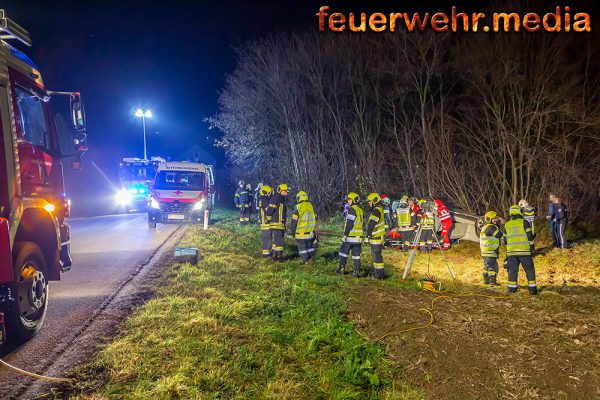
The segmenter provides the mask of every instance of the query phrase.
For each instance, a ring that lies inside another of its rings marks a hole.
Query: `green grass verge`
[[[155,297],[135,312],[125,323],[118,337],[105,347],[85,371],[97,373],[99,377],[88,376],[82,393],[72,398],[161,399],[264,399],[421,399],[422,393],[398,382],[401,371],[385,358],[382,346],[359,335],[345,316],[349,281],[334,274],[340,235],[322,236],[318,260],[307,266],[301,266],[297,257],[278,265],[261,258],[258,227],[239,228],[235,221],[228,222],[234,213],[217,212],[214,217],[218,222],[207,232],[193,226],[184,240],[200,248],[201,258],[197,264],[175,264],[170,268]]]

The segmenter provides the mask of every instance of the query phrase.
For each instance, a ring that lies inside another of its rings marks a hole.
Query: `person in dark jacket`
[[[286,218],[287,209],[286,206],[286,198],[288,194],[289,188],[287,184],[280,184],[277,188],[277,192],[270,200],[266,216],[270,221],[269,225],[272,235],[273,244],[272,245],[272,259],[279,262],[283,261],[283,254],[285,242]]]
[[[556,235],[556,231],[555,227],[556,223],[554,219],[554,213],[555,201],[554,203],[555,195],[551,193],[549,195],[549,202],[547,218],[549,222],[550,231],[553,242],[553,247],[558,247],[559,245],[559,239]]]
[[[554,234],[558,240],[557,247],[563,249],[567,248],[567,242],[565,234],[566,227],[567,223],[567,219],[568,215],[566,206],[562,202],[560,196],[555,196],[554,201],[554,205],[552,217],[555,223],[554,226]]]
[[[246,188],[245,181],[240,181],[234,197],[234,202],[236,206],[239,210],[239,220],[241,226],[244,226],[249,222],[250,218],[251,200],[249,191]]]
[[[482,228],[480,235],[480,250],[484,265],[483,274],[484,284],[497,285],[497,276],[499,269],[498,263],[499,251],[503,237],[503,233],[496,212],[492,211],[488,211],[485,215],[485,224]]]

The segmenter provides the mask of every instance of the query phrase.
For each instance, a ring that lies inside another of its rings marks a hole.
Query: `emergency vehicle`
[[[32,44],[28,32],[6,16],[4,10],[0,10],[0,155],[0,266],[0,343],[6,339],[16,342],[23,342],[35,334],[42,327],[48,304],[49,281],[59,280],[61,273],[70,270],[72,263],[70,252],[70,234],[66,219],[69,215],[70,203],[64,192],[63,174],[61,161],[71,157],[73,169],[80,169],[80,157],[86,150],[84,111],[79,92],[58,92],[46,90],[39,69],[26,55],[9,44],[16,41],[28,46]],[[51,107],[62,104],[66,107],[58,114],[54,114]]]
[[[115,196],[115,200],[118,206],[122,208],[126,213],[134,209],[146,211],[151,190],[152,184],[155,178],[158,166],[162,162],[166,161],[160,157],[151,157],[151,160],[135,158],[124,158],[119,166],[119,172],[120,190]]]
[[[159,164],[152,190],[148,211],[148,224],[149,228],[155,228],[157,223],[203,223],[205,210],[211,211],[214,203],[214,175],[212,166],[200,163],[184,162],[166,162]]]

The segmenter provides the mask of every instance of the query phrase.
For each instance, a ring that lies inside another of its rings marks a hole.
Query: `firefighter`
[[[249,221],[249,212],[251,202],[250,199],[250,193],[246,188],[245,181],[239,181],[239,186],[235,194],[234,201],[237,208],[239,208],[239,220],[241,226],[245,226]]]
[[[345,274],[345,268],[348,256],[351,252],[353,264],[353,268],[352,277],[358,277],[360,272],[361,262],[360,258],[362,250],[362,242],[364,237],[363,224],[363,210],[358,206],[359,194],[352,192],[347,195],[348,211],[345,220],[344,234],[342,238],[342,244],[339,251],[339,265],[335,273]]]
[[[277,192],[270,200],[266,217],[271,219],[269,225],[272,235],[272,259],[279,262],[283,261],[283,254],[285,242],[286,216],[287,211],[286,204],[286,198],[288,194],[289,188],[287,184],[280,184],[277,188]]]
[[[518,277],[519,265],[522,265],[527,277],[529,293],[533,295],[537,294],[537,289],[534,264],[533,255],[533,236],[531,225],[523,219],[520,207],[517,205],[510,206],[509,219],[505,225],[507,253],[508,285],[508,292],[515,293],[518,288]]]
[[[272,188],[267,185],[261,185],[259,192],[258,209],[258,213],[262,239],[262,256],[265,258],[271,257],[271,250],[272,240],[270,226],[270,218],[266,216],[269,208],[270,199],[272,195]]]
[[[532,232],[535,236],[535,210],[533,206],[528,203],[525,199],[521,199],[518,203],[519,208],[520,207],[524,220],[528,221],[531,226],[532,230]]]
[[[292,215],[291,228],[291,233],[297,243],[299,254],[303,262],[306,263],[314,256],[314,250],[313,243],[315,236],[316,218],[313,206],[309,201],[309,198],[307,193],[303,191],[299,191],[296,196],[297,202],[298,202]]]
[[[443,247],[444,250],[448,250],[450,247],[450,243],[449,232],[452,226],[452,218],[450,213],[447,207],[440,199],[435,200],[435,209],[439,218],[441,225],[442,229]]]
[[[497,217],[497,213],[493,211],[489,211],[484,215],[485,224],[482,228],[480,235],[480,249],[483,260],[483,274],[484,284],[497,285],[497,275],[499,270],[498,261],[500,244],[503,237],[503,233],[499,225],[499,221]]]
[[[251,216],[255,197],[253,191],[252,186],[249,182],[246,186],[246,189],[248,193],[249,200],[247,210],[246,209],[246,214],[247,220],[244,222],[249,223],[251,219]]]
[[[421,252],[430,252],[433,247],[433,236],[434,224],[433,205],[429,202],[424,199],[422,199],[417,202],[418,208],[418,223],[421,228],[421,233],[419,239],[419,247]]]
[[[373,267],[372,274],[375,279],[383,279],[385,276],[384,265],[382,252],[383,248],[385,233],[385,220],[384,211],[381,205],[381,196],[377,193],[372,193],[368,195],[367,199],[371,208],[371,213],[367,224],[366,235],[367,239],[371,246],[371,251],[373,263]]]
[[[391,210],[391,201],[389,197],[385,194],[381,194],[381,208],[383,209],[384,215],[385,229],[387,233],[392,227]]]
[[[401,198],[399,207],[396,210],[396,218],[401,241],[402,241],[402,251],[408,251],[414,238],[415,228],[416,222],[410,207],[408,197],[409,196],[405,195]]]

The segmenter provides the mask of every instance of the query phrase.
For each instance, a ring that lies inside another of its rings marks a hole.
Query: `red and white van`
[[[201,163],[183,162],[165,162],[159,164],[153,186],[148,206],[148,224],[149,228],[155,228],[157,223],[203,223],[205,210],[210,211],[213,205],[214,185],[213,167]]]

